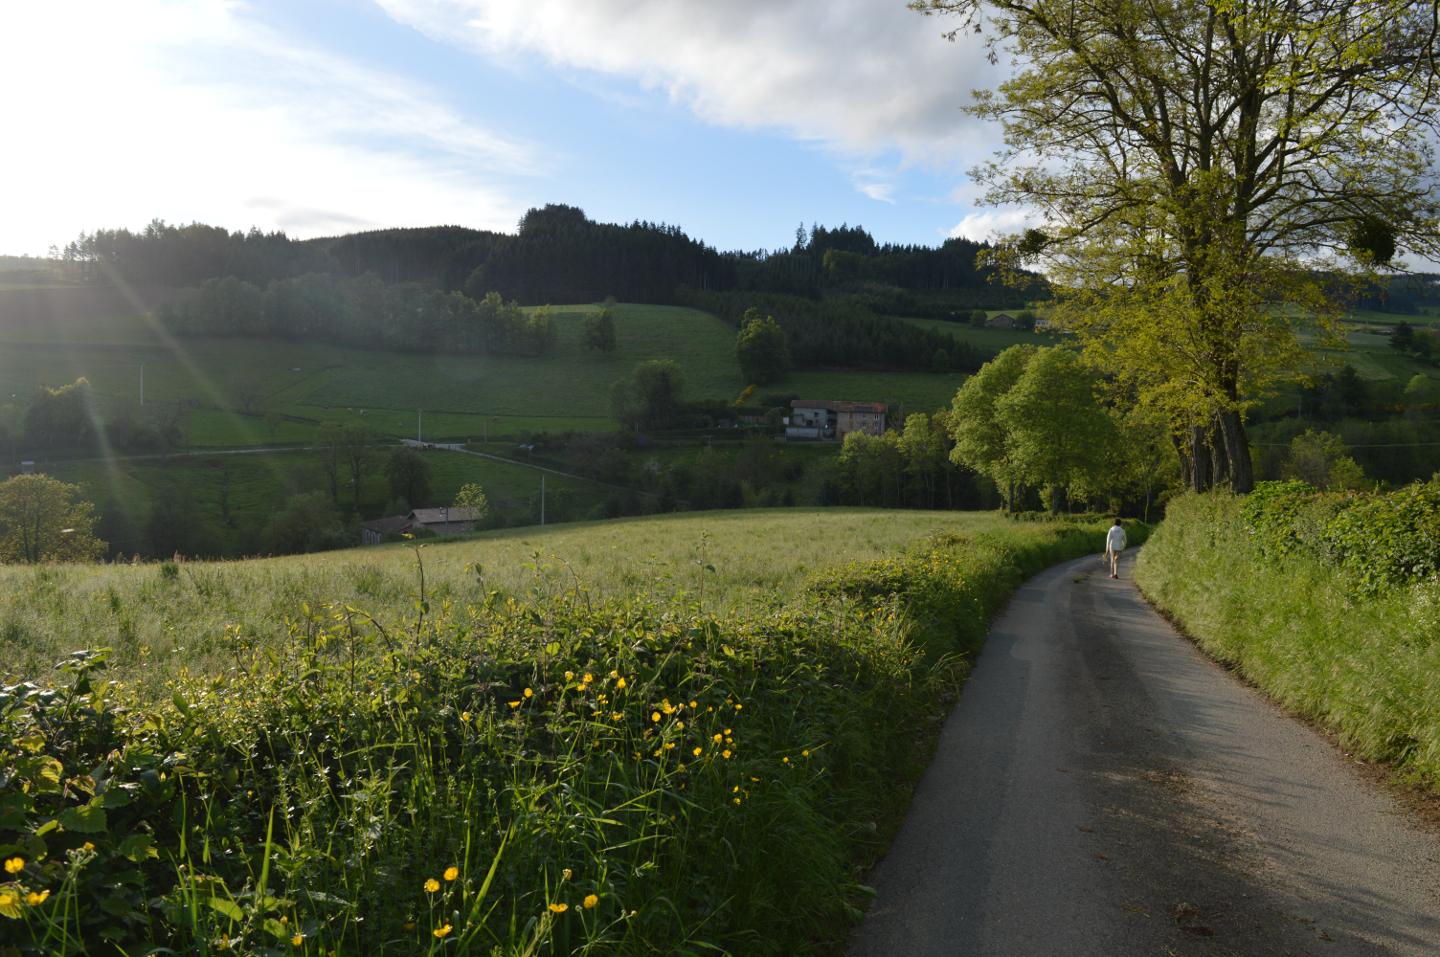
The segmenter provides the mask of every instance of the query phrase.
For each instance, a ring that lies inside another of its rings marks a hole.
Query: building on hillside
[[[439,507],[416,509],[403,516],[391,516],[363,523],[361,527],[363,544],[378,544],[390,536],[426,532],[443,536],[462,534],[474,531],[478,516],[472,508]]]
[[[1018,327],[1018,320],[1014,316],[1007,313],[998,313],[987,318],[985,325],[986,328],[997,329],[1014,329]]]
[[[797,400],[791,402],[791,414],[786,423],[786,437],[796,439],[841,440],[852,431],[878,436],[884,433],[887,407],[884,403],[875,403],[829,400]]]
[[[361,528],[362,544],[368,545],[381,543],[387,536],[402,534],[410,529],[411,522],[408,516],[391,516],[362,523]]]

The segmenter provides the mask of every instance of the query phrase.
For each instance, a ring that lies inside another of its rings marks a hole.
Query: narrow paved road
[[[894,845],[869,879],[878,893],[849,947],[852,957],[964,955],[1003,957],[1128,957],[1440,955],[1440,836],[1420,824],[1327,741],[1286,715],[1202,655],[1147,606],[1129,579],[1129,554],[1119,581],[1109,581],[1095,557],[1060,565],[1030,580],[995,624]]]

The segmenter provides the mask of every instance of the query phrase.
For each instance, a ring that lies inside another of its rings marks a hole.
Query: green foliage
[[[997,89],[980,93],[969,112],[1002,125],[1006,146],[978,171],[989,203],[1029,205],[1044,211],[1043,231],[1010,237],[989,257],[1006,268],[1042,261],[1057,294],[1057,319],[1084,342],[1091,357],[1188,439],[1186,479],[1198,491],[1217,478],[1247,492],[1253,484],[1244,414],[1280,383],[1302,375],[1305,356],[1301,332],[1335,331],[1348,286],[1363,286],[1401,249],[1428,256],[1437,250],[1440,199],[1424,184],[1432,166],[1431,130],[1439,116],[1431,9],[1406,0],[1237,4],[1190,0],[1075,7],[1061,0],[913,0],[922,12],[958,15],[962,28],[987,24],[993,51],[1014,60],[1016,68]]]
[[[18,684],[0,695],[0,856],[15,863],[6,938],[23,953],[72,954],[163,949],[186,953],[487,953],[809,952],[838,937],[861,895],[855,869],[878,852],[877,835],[920,768],[927,717],[953,688],[988,616],[1030,568],[1098,548],[1101,530],[1031,524],[982,541],[940,539],[900,559],[825,574],[794,604],[719,616],[692,600],[596,599],[581,589],[453,602],[419,588],[411,604],[371,613],[346,603],[307,603],[292,611],[283,642],[252,650],[239,629],[228,631],[235,663],[222,680],[181,675],[157,697],[101,679],[102,655],[73,655],[54,690]],[[703,547],[692,567],[700,584],[710,572]]]
[[[679,416],[685,382],[685,378],[678,364],[668,359],[655,359],[638,364],[629,377],[616,383],[612,389],[612,405],[616,416],[621,422],[634,427],[652,429],[663,428],[674,423]]]
[[[1284,476],[1305,482],[1322,491],[1359,490],[1367,486],[1363,470],[1347,452],[1343,441],[1338,435],[1308,429],[1292,440],[1287,459],[1282,467]]]
[[[1346,747],[1370,759],[1392,762],[1404,774],[1440,792],[1440,684],[1432,679],[1440,670],[1440,583],[1434,575],[1435,538],[1430,539],[1428,560],[1417,546],[1436,531],[1437,490],[1434,484],[1413,486],[1399,497],[1369,496],[1345,508],[1341,496],[1313,495],[1297,482],[1286,486],[1262,484],[1244,500],[1227,494],[1187,495],[1170,502],[1165,520],[1137,559],[1135,577],[1148,598],[1178,622],[1209,654],[1229,664],[1289,709],[1334,731]],[[1310,532],[1290,536],[1282,556],[1272,546],[1292,528],[1303,530],[1310,510],[1332,528],[1346,554],[1337,562],[1306,544]],[[1405,574],[1381,588],[1367,589],[1362,579],[1388,568]],[[1396,533],[1403,546],[1389,544]]]
[[[597,351],[609,354],[615,350],[617,342],[613,308],[607,304],[597,312],[585,317],[582,334],[582,344],[587,351]]]
[[[473,509],[475,520],[480,521],[487,517],[489,512],[489,500],[483,487],[477,483],[466,483],[459,488],[453,500],[452,507],[458,509]]]
[[[772,384],[785,378],[791,367],[791,359],[785,332],[772,316],[762,316],[758,310],[751,308],[742,317],[736,342],[736,355],[743,374],[748,382],[758,385]]]
[[[407,446],[402,446],[391,451],[386,461],[385,472],[392,498],[404,499],[414,507],[422,506],[431,499],[431,464],[416,450]]]
[[[1275,560],[1298,554],[1345,569],[1352,588],[1368,594],[1405,586],[1440,575],[1440,477],[1427,483],[1415,483],[1392,492],[1340,495],[1319,493],[1305,482],[1260,483],[1239,512],[1261,555]]]
[[[95,536],[96,517],[91,503],[80,498],[81,489],[42,474],[14,476],[0,484],[0,562],[38,563],[43,562],[92,561],[104,554],[105,544]]]
[[[348,535],[333,503],[323,491],[291,495],[266,525],[263,535],[264,546],[272,553],[285,554],[305,553],[343,547],[353,544],[352,536]]]

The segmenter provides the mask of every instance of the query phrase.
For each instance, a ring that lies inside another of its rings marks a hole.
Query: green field
[[[201,532],[192,550],[207,554],[249,555],[263,551],[260,535],[272,514],[292,495],[328,487],[318,453],[298,449],[276,453],[155,456],[106,462],[100,460],[62,461],[49,466],[50,475],[81,486],[87,499],[96,503],[105,523],[101,533],[117,554],[155,553],[144,529],[154,502],[178,503]],[[451,502],[462,484],[479,483],[486,489],[495,522],[508,525],[539,523],[540,472],[520,464],[509,464],[447,451],[424,452],[430,467],[434,502]],[[613,490],[594,482],[548,474],[546,478],[547,513],[552,522],[592,517]],[[361,514],[379,515],[391,498],[383,471],[387,448],[378,447],[363,482],[359,501]],[[341,510],[348,511],[352,502],[348,485],[341,485]]]
[[[276,339],[173,338],[154,320],[153,311],[174,292],[111,292],[86,286],[42,289],[0,289],[0,396],[21,401],[41,385],[59,386],[83,376],[106,403],[139,405],[143,372],[145,402],[182,406],[192,445],[218,447],[306,441],[327,421],[362,422],[387,435],[413,436],[422,425],[426,439],[457,440],[547,432],[609,430],[616,426],[610,407],[610,387],[644,359],[673,358],[684,372],[686,398],[732,400],[745,386],[734,355],[734,330],[713,316],[686,308],[626,304],[616,307],[618,347],[611,355],[584,351],[580,336],[585,315],[597,307],[569,306],[553,310],[558,342],[554,353],[542,358],[404,354]],[[928,410],[947,404],[961,376],[857,371],[799,372],[774,388],[809,397],[898,403],[908,410]]]
[[[462,541],[428,542],[422,550],[429,595],[463,603],[481,600],[486,590],[560,592],[575,589],[615,596],[700,591],[703,577],[707,607],[728,608],[769,604],[789,598],[813,574],[844,561],[879,558],[937,531],[970,532],[1007,528],[999,514],[829,509],[712,512],[484,533]],[[88,566],[0,567],[0,674],[7,679],[42,676],[57,659],[82,646],[112,646],[114,663],[121,672],[152,682],[184,669],[205,674],[234,664],[226,626],[239,626],[250,644],[280,641],[302,604],[335,601],[372,609],[405,606],[418,589],[415,551],[407,545],[383,545],[338,552],[238,562],[184,562],[177,578],[166,578],[157,564]]]

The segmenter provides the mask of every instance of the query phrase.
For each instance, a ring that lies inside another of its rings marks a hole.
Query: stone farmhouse
[[[786,437],[792,439],[841,440],[852,431],[878,436],[884,433],[887,405],[876,403],[829,400],[808,400],[796,399],[791,402],[791,414],[786,423]]]

